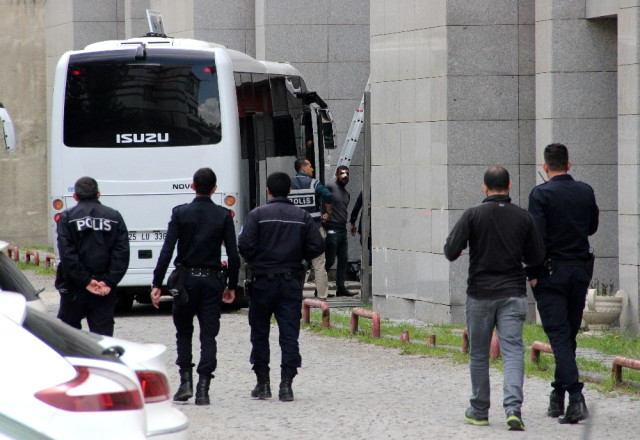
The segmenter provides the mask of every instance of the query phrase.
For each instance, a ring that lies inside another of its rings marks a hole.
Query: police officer
[[[575,358],[576,339],[581,323],[585,300],[593,269],[593,261],[588,238],[598,230],[599,212],[593,189],[586,183],[575,181],[568,173],[571,167],[566,146],[561,144],[549,144],[544,151],[544,169],[550,180],[534,188],[529,195],[529,211],[533,216],[542,235],[546,248],[546,259],[542,267],[533,268],[528,271],[530,281],[545,332],[548,336],[555,359],[555,373],[548,411],[550,417],[559,417],[559,423],[576,423],[589,417],[582,390],[584,385],[579,381],[579,373]],[[565,411],[564,405],[565,393],[569,393],[569,403]]]
[[[319,181],[313,178],[314,171],[308,159],[300,159],[295,161],[294,166],[297,174],[291,179],[291,190],[289,198],[295,205],[307,211],[316,223],[323,239],[327,236],[321,223],[328,219],[332,208],[333,197],[331,192]],[[326,300],[328,296],[328,278],[325,266],[325,253],[320,255],[311,261],[314,272],[314,276],[316,287],[317,297],[321,299]],[[322,214],[320,207],[321,199],[324,205],[326,213]]]
[[[109,336],[113,336],[116,287],[125,274],[129,264],[129,248],[128,233],[124,220],[118,211],[103,205],[99,202],[100,192],[96,180],[90,177],[82,177],[75,182],[73,198],[78,202],[76,206],[61,213],[57,226],[57,241],[60,260],[56,278],[56,287],[61,295],[58,318],[76,328],[81,329],[81,320],[86,317],[91,332]]]
[[[269,337],[271,316],[275,315],[279,330],[279,340],[282,354],[279,398],[282,402],[294,400],[291,384],[301,363],[298,341],[300,326],[302,299],[302,286],[300,278],[303,272],[302,260],[312,260],[324,252],[324,242],[316,224],[307,212],[296,207],[287,197],[290,191],[291,180],[285,173],[277,172],[267,176],[268,203],[255,209],[248,214],[239,236],[238,246],[241,254],[249,265],[253,280],[249,303],[249,322],[251,329],[250,339],[252,344],[250,360],[258,381],[251,393],[253,398],[265,399],[271,397],[269,370]]]
[[[177,255],[173,264],[184,269],[183,279],[188,298],[185,305],[174,300],[173,307],[173,321],[176,328],[177,350],[176,364],[180,369],[180,386],[172,400],[186,401],[193,396],[192,355],[193,318],[197,315],[200,328],[201,353],[197,371],[199,378],[196,388],[195,405],[210,405],[209,390],[210,382],[217,365],[217,350],[216,339],[220,326],[220,302],[232,303],[235,298],[235,288],[237,284],[240,261],[237,249],[234,224],[230,211],[214,203],[210,198],[216,190],[216,174],[209,168],[201,168],[194,173],[192,187],[196,193],[195,199],[190,203],[177,206],[173,209],[166,236],[154,273],[151,296],[154,306],[158,309],[161,293],[161,287],[172,255],[177,242]],[[228,261],[227,272],[228,284],[225,289],[225,275],[221,261],[221,244],[225,245]]]

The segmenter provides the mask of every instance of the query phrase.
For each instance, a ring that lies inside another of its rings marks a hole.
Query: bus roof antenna
[[[148,37],[161,37],[166,38],[167,36],[164,27],[164,22],[161,13],[157,11],[146,9],[146,13],[148,21],[150,31],[145,35]]]

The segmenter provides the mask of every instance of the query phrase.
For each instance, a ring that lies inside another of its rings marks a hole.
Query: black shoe
[[[479,426],[485,426],[489,425],[488,416],[477,416],[473,408],[474,407],[469,407],[465,412],[464,416],[464,420],[468,423]]]
[[[256,398],[262,400],[267,399],[272,397],[272,395],[270,387],[270,383],[257,383],[253,390],[251,392],[251,397]]]
[[[174,401],[184,402],[193,396],[193,388],[192,373],[192,369],[180,369],[179,373],[180,375],[180,384],[178,389],[173,398]]]
[[[209,390],[211,379],[211,375],[203,375],[199,375],[199,380],[196,386],[195,405],[210,405]]]
[[[281,381],[279,391],[279,401],[293,401],[294,397],[292,389],[292,383],[293,377],[289,376],[283,372],[281,376]]]
[[[346,290],[342,291],[338,291],[336,292],[336,296],[343,296],[350,297],[357,296],[358,294],[357,292],[353,292]]]
[[[507,420],[508,430],[519,431],[524,431],[525,427],[521,417],[521,412],[516,410],[511,410],[506,413]]]
[[[560,393],[555,390],[551,392],[550,397],[549,406],[546,414],[550,417],[556,418],[562,416],[565,410],[564,404],[565,398],[564,393]]]
[[[270,379],[269,372],[256,372],[257,383],[253,390],[251,391],[251,395],[253,398],[257,398],[261,400],[271,398],[272,396],[270,385]]]
[[[573,424],[577,423],[581,420],[589,419],[589,414],[584,398],[585,397],[581,394],[575,397],[569,396],[569,403],[566,409],[565,415],[559,418],[558,420],[560,424]]]

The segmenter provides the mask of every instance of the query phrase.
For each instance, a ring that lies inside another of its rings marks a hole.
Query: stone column
[[[619,270],[620,288],[629,294],[629,305],[623,313],[620,322],[621,328],[634,335],[638,334],[638,294],[640,282],[640,205],[638,200],[640,176],[640,100],[639,96],[640,86],[640,2],[634,1],[621,2],[618,11],[618,102],[617,106],[618,120],[618,214],[619,230],[618,234],[619,244]]]

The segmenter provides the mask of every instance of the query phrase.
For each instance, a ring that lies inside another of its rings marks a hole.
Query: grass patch
[[[20,261],[16,262],[17,266],[22,270],[28,270],[35,271],[35,273],[43,275],[55,275],[56,270],[52,268],[48,268],[44,265],[44,261],[41,261],[41,265],[37,266]]]
[[[351,318],[350,309],[332,309],[331,318],[331,328],[322,328],[321,310],[311,308],[311,324],[303,324],[303,327],[317,333],[336,338],[356,338],[358,341],[397,349],[400,354],[409,354],[449,358],[453,361],[460,363],[469,361],[469,356],[461,353],[463,325],[422,325],[381,319],[381,338],[376,339],[371,335],[372,320],[360,317],[358,321],[358,332],[352,336],[350,332],[350,324]],[[623,369],[623,384],[617,384],[611,377],[611,365],[592,359],[584,358],[578,353],[577,364],[581,372],[602,378],[602,382],[595,385],[602,392],[615,392],[640,396],[640,371],[627,368]],[[630,338],[611,331],[599,334],[581,332],[577,339],[579,348],[590,348],[608,356],[624,356],[640,360],[640,337]],[[530,345],[535,341],[549,342],[541,326],[526,323],[523,330],[523,337],[525,344],[525,376],[530,377],[538,377],[551,382],[554,375],[555,363],[553,355],[542,352],[538,363],[531,363],[529,356]],[[429,335],[436,335],[436,347],[426,347],[426,341]],[[399,340],[402,331],[409,331],[410,343],[404,343]],[[502,371],[502,360],[499,358],[491,362],[492,366]]]

